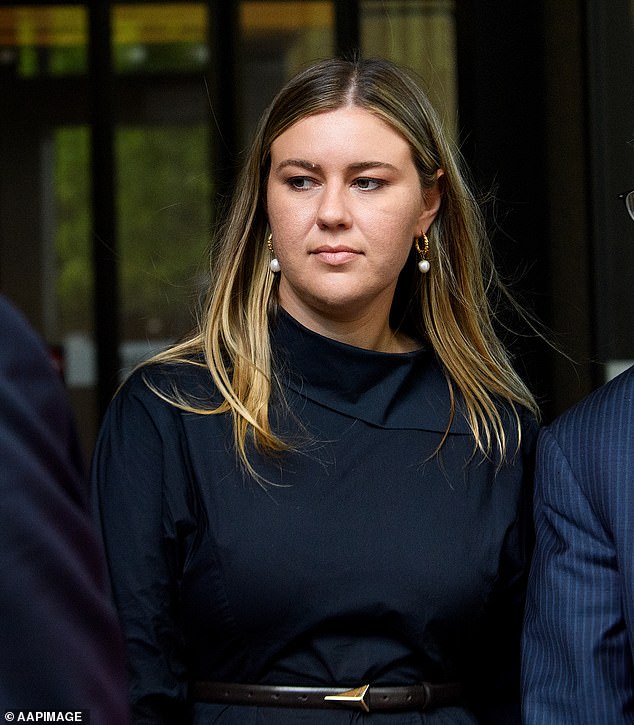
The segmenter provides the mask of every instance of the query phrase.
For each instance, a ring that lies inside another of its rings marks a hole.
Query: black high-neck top
[[[270,413],[273,426],[294,449],[273,459],[251,450],[251,459],[267,486],[243,476],[234,451],[230,416],[188,413],[162,400],[146,383],[169,393],[174,387],[203,406],[217,396],[207,369],[183,365],[148,366],[132,375],[106,415],[93,462],[93,480],[115,598],[127,641],[136,722],[306,724],[368,722],[378,724],[510,722],[516,721],[518,653],[526,571],[531,542],[529,499],[535,424],[525,416],[521,449],[511,465],[474,455],[473,435],[458,409],[440,453],[435,453],[451,419],[447,383],[431,350],[392,355],[355,348],[312,333],[281,311],[270,327],[277,384]],[[463,680],[468,692],[465,705],[426,713],[365,714],[350,711],[275,709],[187,703],[187,681],[200,679],[230,682],[343,686]]]
[[[335,341],[308,330],[280,308],[272,333],[272,343],[278,370],[282,371],[285,384],[294,391],[325,407],[383,428],[428,429],[446,431],[450,418],[450,404],[447,383],[439,378],[439,371],[432,353],[424,348],[408,353],[386,353],[363,349]],[[470,433],[463,417],[454,420],[453,432]],[[426,389],[431,395],[417,395],[416,391]]]

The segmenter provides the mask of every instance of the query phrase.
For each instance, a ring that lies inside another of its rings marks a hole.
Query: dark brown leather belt
[[[371,686],[367,685],[347,690],[330,687],[320,687],[256,685],[198,681],[190,683],[189,698],[194,701],[242,705],[305,708],[332,708],[351,707],[368,712],[380,710],[403,711],[428,710],[442,706],[457,705],[461,703],[462,691],[460,683],[433,684],[425,682],[408,686]]]

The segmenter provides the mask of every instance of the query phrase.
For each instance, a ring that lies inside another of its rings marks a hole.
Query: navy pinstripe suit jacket
[[[523,693],[524,723],[531,725],[634,723],[634,371],[633,367],[590,395],[542,431],[539,438],[535,499],[536,549],[530,576],[523,644]]]

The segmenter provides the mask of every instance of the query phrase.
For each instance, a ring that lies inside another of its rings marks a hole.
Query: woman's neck
[[[398,331],[394,331],[389,324],[389,319],[378,319],[369,314],[348,315],[344,317],[327,316],[317,311],[313,312],[308,309],[291,309],[283,305],[284,309],[300,324],[314,332],[328,338],[356,347],[379,352],[394,353],[400,353],[411,352],[419,348],[420,344],[408,336]]]

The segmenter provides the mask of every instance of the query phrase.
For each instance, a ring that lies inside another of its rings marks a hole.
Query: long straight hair
[[[424,195],[437,182],[437,172],[442,169],[440,209],[428,232],[433,270],[424,276],[418,273],[414,250],[399,277],[391,310],[390,323],[431,346],[444,370],[450,394],[449,426],[457,410],[458,391],[462,399],[461,413],[465,415],[473,433],[476,448],[489,456],[495,447],[501,458],[519,446],[521,433],[517,405],[538,413],[536,401],[512,365],[509,356],[494,329],[491,300],[504,289],[496,273],[481,211],[460,170],[461,157],[444,133],[440,121],[417,80],[410,72],[384,59],[355,60],[331,59],[314,64],[286,83],[262,117],[235,188],[234,195],[211,250],[211,284],[197,330],[183,342],[155,357],[154,361],[190,362],[201,354],[224,401],[219,407],[203,408],[177,393],[168,401],[187,410],[208,414],[231,413],[236,449],[245,468],[257,478],[247,454],[249,437],[258,450],[272,455],[288,448],[268,424],[273,378],[268,322],[277,300],[277,280],[268,266],[266,196],[272,142],[301,118],[349,106],[360,107],[382,119],[408,141]],[[515,445],[508,441],[499,401],[509,403],[517,421]]]

